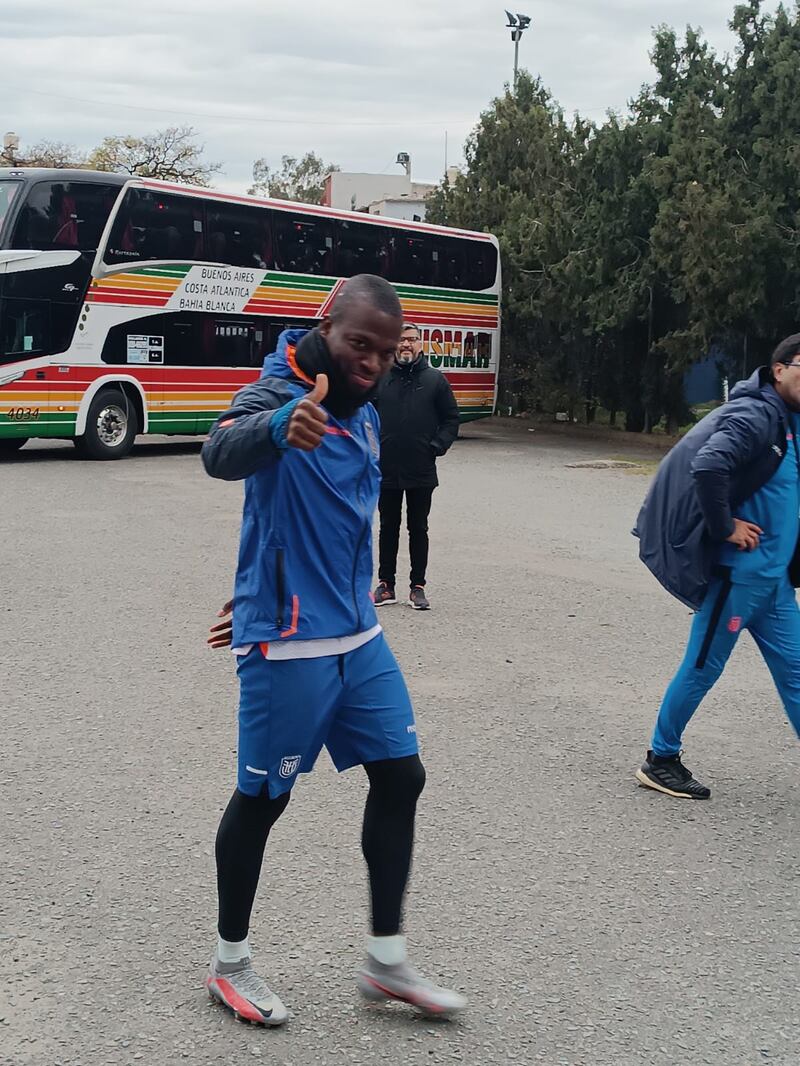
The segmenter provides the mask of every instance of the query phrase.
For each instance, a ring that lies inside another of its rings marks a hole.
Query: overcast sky
[[[0,133],[12,129],[28,144],[44,138],[67,141],[88,149],[112,132],[140,134],[172,124],[190,123],[198,130],[209,159],[224,164],[216,185],[243,192],[250,180],[253,159],[262,155],[275,165],[283,154],[301,154],[311,148],[345,170],[402,173],[394,161],[399,150],[411,153],[414,178],[437,181],[444,169],[446,132],[450,163],[461,162],[463,142],[484,107],[512,75],[513,50],[501,0],[139,0],[116,4],[103,0],[0,0]],[[650,75],[649,51],[653,26],[663,21],[682,30],[688,22],[701,27],[718,50],[727,51],[733,42],[727,26],[735,0],[521,0],[513,7],[534,19],[521,44],[520,65],[540,75],[567,112],[578,110],[598,121],[609,108],[620,109]]]

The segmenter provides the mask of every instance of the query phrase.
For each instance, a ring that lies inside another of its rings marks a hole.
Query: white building
[[[399,175],[387,175],[334,171],[326,177],[322,202],[324,206],[345,210],[366,211],[374,204],[400,202],[407,200],[422,201],[435,186],[431,183],[414,182],[407,174]],[[391,214],[389,211],[382,210],[371,213]],[[404,214],[396,217],[412,218]]]
[[[411,221],[424,221],[426,216],[426,203],[424,197],[409,194],[393,197],[387,197],[372,202],[367,209],[369,214],[386,216]]]

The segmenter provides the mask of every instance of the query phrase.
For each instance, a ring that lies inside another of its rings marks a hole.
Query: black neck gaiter
[[[378,390],[378,384],[365,393],[355,393],[335,363],[325,340],[318,328],[314,328],[301,339],[296,349],[297,365],[313,382],[318,374],[323,373],[328,376],[329,390],[323,405],[337,419],[349,418],[362,406],[372,400]]]

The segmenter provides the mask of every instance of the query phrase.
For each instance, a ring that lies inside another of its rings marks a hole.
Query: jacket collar
[[[355,396],[333,360],[328,345],[318,329],[309,330],[296,329],[284,331],[279,338],[276,352],[266,357],[261,376],[285,378],[299,382],[308,387],[313,387],[317,374],[327,374],[329,387],[323,406],[337,419],[350,418],[362,407],[374,398],[378,385],[362,396]]]
[[[402,375],[411,376],[419,372],[428,365],[427,355],[423,354],[412,363],[407,365],[400,363],[395,360],[394,366],[392,368],[392,373],[396,373]]]

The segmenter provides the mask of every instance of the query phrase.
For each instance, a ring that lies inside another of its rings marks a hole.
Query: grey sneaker
[[[393,999],[408,1003],[429,1015],[450,1016],[463,1010],[467,1004],[466,998],[456,992],[438,986],[421,976],[406,962],[394,965],[383,965],[368,954],[366,964],[359,973],[357,979],[358,988],[365,999],[375,1002]]]
[[[409,605],[416,610],[426,610],[430,609],[430,604],[425,595],[425,589],[421,586],[412,586],[409,595]]]
[[[384,581],[380,581],[375,590],[373,596],[375,607],[396,604],[397,602],[394,586]]]
[[[281,1000],[269,988],[264,980],[255,973],[249,958],[229,964],[219,962],[215,953],[205,983],[210,996],[231,1010],[237,1019],[267,1026],[280,1026],[287,1020],[288,1012]]]

